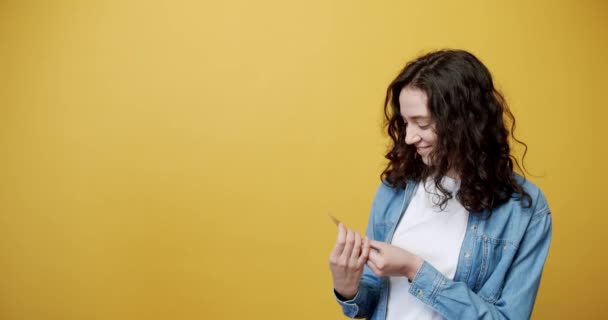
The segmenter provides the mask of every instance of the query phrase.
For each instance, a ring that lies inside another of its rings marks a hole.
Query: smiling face
[[[421,157],[423,162],[428,166],[430,163],[429,155],[433,149],[437,141],[437,136],[435,132],[435,125],[428,108],[428,98],[425,92],[419,89],[405,86],[401,91],[399,96],[400,112],[406,125],[406,132],[405,143],[416,147],[417,152]]]

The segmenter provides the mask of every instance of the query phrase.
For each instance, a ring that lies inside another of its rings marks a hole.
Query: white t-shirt
[[[469,213],[455,197],[461,182],[445,176],[442,181],[444,188],[452,192],[453,198],[448,201],[443,211],[438,205],[440,192],[436,189],[432,179],[428,179],[423,185],[419,185],[405,213],[396,229],[391,243],[421,257],[448,278],[452,280],[455,274],[461,247],[466,230]],[[443,319],[441,315],[409,293],[410,284],[406,277],[390,277],[390,291],[388,305],[387,320],[400,320],[413,319],[420,320]]]

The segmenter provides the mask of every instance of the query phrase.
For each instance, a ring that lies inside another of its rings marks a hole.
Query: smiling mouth
[[[419,154],[425,153],[429,152],[431,147],[430,146],[427,146],[423,147],[417,147],[416,149]]]

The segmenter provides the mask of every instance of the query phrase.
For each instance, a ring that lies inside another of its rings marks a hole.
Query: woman
[[[339,223],[337,241],[329,259],[335,295],[345,314],[350,317],[378,319],[526,319],[530,317],[551,240],[551,216],[544,194],[533,184],[514,172],[514,164],[519,166],[517,160],[510,155],[509,136],[515,125],[515,121],[502,96],[494,87],[490,72],[474,55],[462,50],[445,50],[429,53],[409,63],[388,87],[384,109],[392,145],[386,157],[389,161],[374,199],[365,238]]]

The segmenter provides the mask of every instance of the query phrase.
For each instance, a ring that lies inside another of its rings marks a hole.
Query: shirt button
[[[477,229],[477,225],[472,225],[471,229],[474,230],[476,230]]]
[[[424,291],[420,289],[417,290],[417,295],[420,296],[422,296],[424,293]]]
[[[470,252],[466,252],[465,254],[465,258],[470,258],[471,257],[471,253]]]

